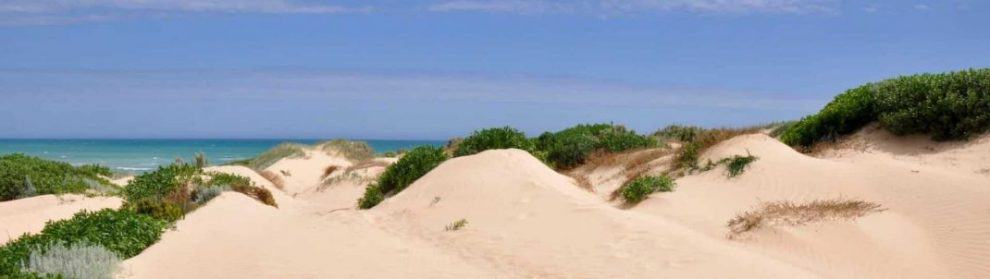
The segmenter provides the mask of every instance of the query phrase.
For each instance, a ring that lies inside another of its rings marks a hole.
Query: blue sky
[[[990,66],[990,3],[983,1],[700,0],[450,1],[134,0],[0,0],[0,138],[315,138],[444,139],[484,127],[510,125],[532,134],[585,122],[615,122],[645,133],[673,123],[709,126],[734,126],[792,119],[814,112],[841,91],[868,82],[899,75]]]

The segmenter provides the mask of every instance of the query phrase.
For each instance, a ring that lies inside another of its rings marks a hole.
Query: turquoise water
[[[197,152],[205,153],[210,163],[214,165],[253,157],[262,152],[283,142],[293,142],[307,144],[313,144],[319,140],[223,140],[219,139],[199,140],[158,140],[108,139],[104,140],[32,139],[0,139],[0,154],[22,153],[43,158],[67,162],[75,165],[86,164],[99,164],[123,172],[143,172],[174,162],[176,158],[181,158],[189,163]],[[411,148],[422,145],[443,145],[443,141],[374,140],[373,140],[365,140],[379,153]]]

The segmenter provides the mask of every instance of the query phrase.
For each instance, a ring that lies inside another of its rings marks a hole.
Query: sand
[[[118,208],[121,204],[121,199],[114,197],[87,197],[79,195],[68,194],[59,196],[53,195],[44,195],[4,202],[0,202],[0,245],[17,238],[26,233],[38,233],[43,229],[47,221],[54,221],[71,218],[76,213],[83,210],[95,211],[106,208]]]
[[[318,150],[308,150],[305,157],[284,159],[269,167],[287,182],[282,191],[249,168],[235,166],[213,167],[208,170],[241,174],[272,191],[280,207],[269,207],[238,193],[227,192],[185,217],[157,243],[139,255],[124,262],[120,278],[668,278],[990,278],[990,164],[990,135],[967,142],[936,143],[921,137],[896,137],[870,127],[824,152],[804,155],[763,134],[743,135],[718,144],[703,154],[702,160],[749,154],[759,157],[741,176],[729,178],[724,167],[678,178],[675,192],[653,194],[639,205],[627,206],[609,196],[624,180],[625,164],[650,151],[646,173],[661,173],[670,156],[659,150],[636,151],[614,158],[614,162],[575,171],[590,178],[590,187],[584,188],[573,178],[553,171],[523,150],[494,150],[448,160],[403,191],[370,210],[355,210],[355,201],[393,158],[349,170],[356,163]],[[729,237],[728,220],[765,202],[785,201],[799,204],[824,199],[860,200],[880,204],[883,210],[852,219],[829,220],[796,225],[776,224]],[[0,216],[6,225],[15,212],[38,214],[33,208],[58,208],[58,203],[24,200],[0,204]],[[17,217],[40,225],[47,219],[68,217],[72,208],[63,212]],[[461,219],[467,223],[455,230],[448,228]],[[324,174],[329,165],[340,167],[329,175]],[[15,229],[29,232],[41,227]]]

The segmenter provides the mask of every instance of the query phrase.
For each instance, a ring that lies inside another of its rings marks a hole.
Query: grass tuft
[[[740,214],[728,221],[727,225],[730,231],[729,237],[732,238],[751,231],[766,227],[778,225],[796,225],[833,220],[854,219],[873,212],[878,212],[883,210],[879,204],[856,200],[828,199],[830,200],[818,200],[803,204],[797,204],[787,201],[763,203],[757,209]]]
[[[445,227],[445,231],[456,231],[460,230],[465,227],[468,223],[469,222],[465,219],[460,219],[450,224]]]

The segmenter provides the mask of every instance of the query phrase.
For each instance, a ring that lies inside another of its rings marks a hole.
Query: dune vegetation
[[[793,146],[808,147],[818,142],[835,140],[839,136],[850,134],[870,123],[876,122],[884,129],[896,135],[919,134],[929,134],[935,140],[951,140],[966,139],[985,132],[990,128],[990,69],[972,69],[962,71],[934,74],[923,74],[899,77],[865,85],[851,89],[837,96],[818,113],[805,117],[781,134],[781,141]]]
[[[282,143],[264,152],[253,158],[237,161],[229,162],[230,165],[241,165],[246,166],[257,171],[261,171],[284,158],[297,157],[305,156],[304,150],[305,146],[297,143]]]
[[[0,155],[0,201],[2,201],[47,194],[85,193],[89,191],[94,192],[111,192],[116,190],[116,186],[114,186],[106,179],[112,175],[109,168],[96,165],[73,166],[67,163],[42,159],[21,154]]]
[[[44,253],[59,246],[81,244],[96,245],[112,252],[121,258],[128,258],[136,255],[149,246],[157,241],[168,225],[167,221],[133,211],[105,209],[100,211],[78,213],[71,219],[52,222],[47,224],[42,232],[34,235],[24,235],[0,248],[0,274],[7,275],[11,278],[46,278],[46,276],[22,269],[30,260],[32,253]],[[54,274],[43,274],[49,276],[58,276]],[[110,278],[109,274],[105,278]]]
[[[373,207],[385,199],[385,197],[393,195],[401,191],[444,161],[448,158],[441,148],[429,146],[420,146],[408,152],[394,164],[388,166],[385,170],[379,177],[377,181],[371,184],[366,188],[365,193],[358,201],[359,208],[365,209]]]
[[[250,179],[242,176],[217,172],[207,172],[194,164],[173,164],[137,176],[120,191],[112,194],[120,195],[125,200],[121,209],[108,209],[92,212],[83,211],[66,220],[49,222],[40,233],[24,235],[0,248],[0,278],[63,278],[84,275],[88,278],[112,278],[116,261],[134,256],[158,240],[166,228],[189,212],[201,206],[224,191],[232,191],[242,193],[267,205],[277,206],[272,195],[268,190],[254,185]],[[54,178],[41,176],[36,187],[50,192],[46,182],[55,179],[72,182],[84,179],[103,179],[104,169],[95,167],[72,167],[64,163],[52,162],[15,154],[14,159],[38,166],[43,170],[56,170]],[[3,166],[6,172],[24,171]]]

